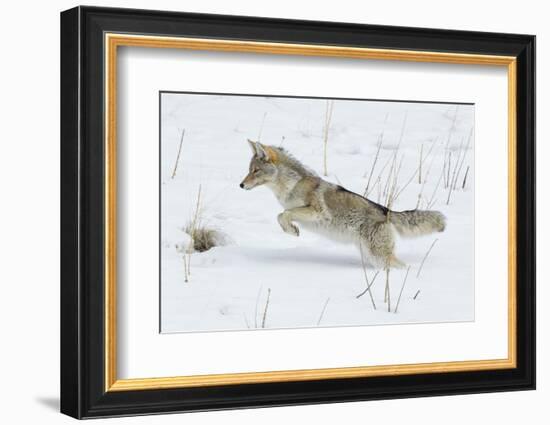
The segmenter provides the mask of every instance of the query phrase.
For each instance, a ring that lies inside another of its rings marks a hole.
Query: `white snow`
[[[245,139],[261,139],[262,143],[283,146],[298,159],[321,175],[323,171],[323,132],[327,100],[172,93],[162,93],[161,100],[161,332],[176,332],[261,329],[265,313],[265,328],[368,325],[474,320],[474,177],[473,136],[448,206],[448,191],[441,180],[444,158],[451,151],[451,176],[462,146],[466,146],[474,124],[474,105],[335,100],[328,144],[328,180],[338,183],[352,191],[363,194],[377,149],[380,133],[384,132],[383,143],[370,185],[375,186],[369,196],[372,201],[385,203],[383,191],[391,165],[385,167],[380,184],[376,183],[378,175],[398,147],[397,162],[403,158],[397,185],[402,189],[418,168],[421,144],[424,158],[434,142],[432,153],[423,163],[422,174],[427,179],[419,207],[424,209],[435,191],[433,208],[442,212],[448,217],[445,232],[414,239],[397,239],[396,256],[411,267],[396,314],[394,310],[407,269],[390,270],[391,313],[384,302],[385,272],[380,272],[372,289],[377,309],[373,308],[368,294],[356,298],[366,287],[359,251],[352,245],[341,245],[303,229],[298,239],[283,232],[277,221],[277,214],[283,210],[267,187],[259,187],[247,192],[238,186],[247,173],[251,152]],[[200,184],[201,190],[200,223],[225,233],[227,244],[202,253],[192,253],[189,281],[185,282],[183,252],[191,238],[182,230],[193,218]],[[415,209],[421,185],[415,175],[391,208],[396,210]],[[183,128],[185,132],[176,177],[171,178]],[[416,272],[434,239],[438,240],[424,263],[419,279]],[[464,174],[469,165],[466,187],[462,189]],[[271,293],[266,313],[265,309],[268,289]],[[367,269],[370,280],[377,270]]]

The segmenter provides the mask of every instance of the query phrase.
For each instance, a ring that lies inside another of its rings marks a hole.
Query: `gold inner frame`
[[[243,384],[399,375],[507,369],[516,367],[516,254],[517,250],[516,215],[516,82],[516,57],[487,55],[347,47],[333,46],[190,38],[169,37],[105,33],[105,44],[105,214],[105,391],[119,391]],[[508,357],[504,359],[463,361],[315,369],[256,372],[128,379],[118,379],[116,371],[117,354],[116,295],[116,267],[117,263],[116,248],[116,186],[116,162],[117,50],[119,46],[221,51],[290,55],[317,56],[400,61],[502,66],[507,68],[508,76]]]

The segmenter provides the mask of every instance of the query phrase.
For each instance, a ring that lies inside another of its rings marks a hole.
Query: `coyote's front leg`
[[[278,221],[280,225],[285,232],[295,236],[299,236],[299,228],[291,222],[293,221],[310,222],[316,221],[318,218],[318,214],[312,207],[308,206],[306,207],[300,207],[289,209],[284,211],[278,215]]]

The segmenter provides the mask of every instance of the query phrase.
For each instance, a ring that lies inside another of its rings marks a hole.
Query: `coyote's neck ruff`
[[[445,218],[441,212],[416,210],[398,212],[391,210],[368,199],[322,179],[313,171],[307,168],[283,149],[249,141],[253,154],[249,167],[249,172],[239,186],[247,190],[264,184],[271,189],[285,210],[277,216],[279,223],[284,231],[295,236],[299,236],[299,230],[295,223],[336,240],[357,243],[367,253],[375,265],[386,268],[403,266],[402,262],[394,256],[394,228],[401,236],[416,236],[443,231],[445,227]]]

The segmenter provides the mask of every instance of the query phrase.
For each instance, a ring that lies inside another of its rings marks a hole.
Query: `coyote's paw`
[[[300,233],[298,227],[292,224],[290,224],[287,228],[283,228],[283,230],[287,233],[292,235],[298,237]]]
[[[391,256],[389,260],[389,264],[387,265],[391,268],[398,269],[404,269],[406,266],[406,264],[394,256]]]
[[[279,214],[278,219],[278,221],[280,225],[284,232],[292,235],[298,237],[300,232],[298,227],[291,223],[285,215],[284,211],[283,213]]]

